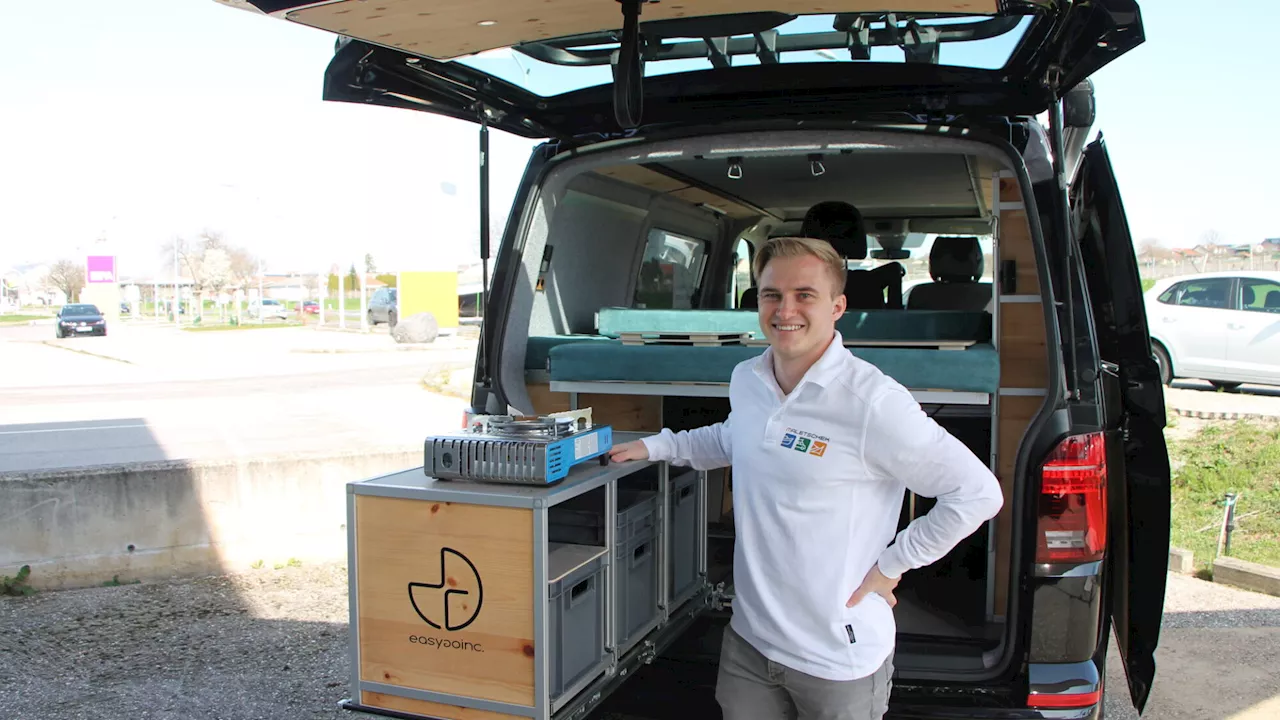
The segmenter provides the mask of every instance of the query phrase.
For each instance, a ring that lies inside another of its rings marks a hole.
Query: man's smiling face
[[[837,288],[830,269],[818,256],[804,255],[776,257],[769,260],[759,279],[758,311],[761,328],[778,358],[785,361],[803,359],[816,360],[830,344],[837,319],[845,312],[846,304],[842,285]]]

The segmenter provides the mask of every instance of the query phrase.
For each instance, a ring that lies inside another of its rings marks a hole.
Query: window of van
[[[706,254],[706,245],[704,241],[655,228],[649,231],[636,285],[634,306],[640,308],[667,309],[688,309],[693,307],[693,298],[699,286]]]

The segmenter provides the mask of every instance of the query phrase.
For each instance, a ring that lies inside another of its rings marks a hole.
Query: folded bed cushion
[[[739,345],[700,347],[676,345],[642,345],[624,346],[620,341],[609,340],[601,342],[576,342],[556,344],[549,351],[551,381],[580,382],[622,381],[664,383],[727,383],[736,364],[763,353],[764,348]],[[908,388],[919,390],[930,389],[995,393],[999,382],[999,357],[993,346],[984,343],[973,345],[964,350],[943,350],[911,348],[851,347],[850,352],[873,365]]]
[[[991,315],[982,311],[912,310],[847,311],[835,325],[843,336],[850,339],[959,341],[988,342],[991,338]],[[598,335],[616,339],[624,333],[724,333],[761,334],[757,312],[741,310],[681,310],[618,308],[602,308],[597,315]]]

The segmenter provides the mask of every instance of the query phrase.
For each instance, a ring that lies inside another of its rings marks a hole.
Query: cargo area
[[[749,263],[757,246],[769,237],[796,233],[808,208],[835,199],[855,205],[865,219],[866,243],[831,241],[849,259],[848,312],[836,323],[849,351],[905,385],[928,413],[992,468],[1006,493],[1003,511],[935,565],[908,573],[900,584],[895,612],[900,640],[895,663],[901,676],[976,678],[989,671],[1005,649],[1014,543],[1014,465],[1023,434],[1044,403],[1049,366],[1041,277],[1020,181],[1001,152],[977,142],[908,133],[792,132],[736,135],[642,144],[552,163],[532,201],[516,218],[521,255],[500,343],[500,384],[511,408],[532,414],[591,407],[598,422],[638,433],[691,428],[723,420],[728,414],[728,378],[735,364],[764,352]],[[684,683],[713,683],[721,630],[732,610],[733,511],[731,471],[722,469],[707,472],[706,579],[721,600],[642,674],[657,683],[649,692],[659,692],[667,671]],[[931,508],[933,499],[905,494],[899,529]],[[638,676],[612,702],[639,702],[646,683]]]

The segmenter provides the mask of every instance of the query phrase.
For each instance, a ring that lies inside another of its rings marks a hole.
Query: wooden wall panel
[[[361,703],[366,706],[406,713],[418,714],[426,717],[443,718],[449,720],[526,720],[522,717],[490,711],[442,704],[381,693],[362,691]]]
[[[1023,210],[1007,210],[1000,213],[999,236],[1001,261],[1013,260],[1016,264],[1016,285],[1010,293],[1006,290],[1006,294],[1029,295],[1041,295],[1035,254],[1027,213]]]
[[[657,396],[593,394],[579,394],[579,408],[591,407],[593,421],[602,424],[610,424],[615,431],[658,432],[662,429],[661,398]],[[536,383],[526,385],[535,413],[542,414],[570,410],[568,393],[551,392],[547,384]]]
[[[532,510],[358,495],[356,499],[356,556],[361,679],[368,681],[528,706],[534,706],[533,547],[533,517]]]
[[[1047,367],[1047,344],[1042,304],[1034,302],[1030,303],[1003,303],[1000,308],[1000,386],[1008,388],[1044,388],[1048,386]]]

